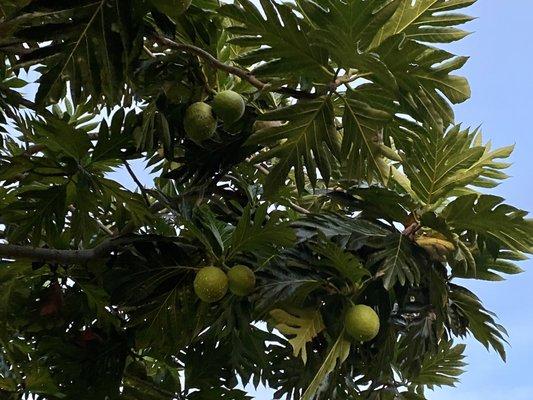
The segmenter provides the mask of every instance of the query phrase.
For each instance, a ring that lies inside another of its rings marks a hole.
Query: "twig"
[[[408,237],[412,242],[415,238],[416,233],[421,229],[421,226],[419,222],[415,221],[408,226],[402,231],[402,235]]]
[[[258,170],[265,175],[267,175],[269,174],[269,170],[261,164],[257,163],[258,164],[254,164],[254,167]]]
[[[143,45],[143,49],[149,57],[154,58],[156,58],[156,55],[145,45]]]
[[[134,181],[137,185],[138,186],[147,206],[149,207],[150,205],[149,199],[146,190],[131,168],[129,164],[126,160],[123,160],[125,166],[129,174]]]
[[[158,35],[154,37],[157,43],[176,49],[184,51],[188,53],[193,54],[199,57],[210,64],[215,68],[236,76],[246,81],[259,90],[269,90],[270,84],[264,82],[256,78],[250,71],[231,65],[223,63],[208,52],[196,46],[185,43],[178,43],[168,38]],[[320,95],[318,94],[285,87],[273,88],[270,90],[282,94],[286,94],[296,98],[305,98],[309,99],[316,98]]]
[[[309,214],[312,213],[308,210],[298,205],[292,201],[293,200],[288,199],[289,206],[295,211],[305,214]]]
[[[360,78],[362,78],[366,76],[372,75],[372,73],[356,74],[358,73],[348,73],[344,75],[337,78],[334,82],[335,89],[340,86],[346,84],[350,83]]]

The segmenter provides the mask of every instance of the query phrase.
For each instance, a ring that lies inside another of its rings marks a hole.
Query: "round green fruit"
[[[256,281],[255,274],[251,269],[244,265],[236,265],[229,270],[228,274],[229,284],[229,288],[232,293],[238,296],[247,296],[254,290]]]
[[[213,110],[218,117],[226,124],[230,124],[236,122],[243,116],[245,109],[245,104],[241,95],[231,90],[227,90],[218,93],[213,100]]]
[[[186,110],[183,123],[186,134],[192,140],[199,143],[209,138],[214,134],[217,125],[216,120],[212,112],[212,107],[203,102],[196,102],[189,106]]]
[[[191,4],[191,0],[150,0],[151,4],[159,11],[171,17],[177,17],[182,14],[188,9]]]
[[[345,328],[348,334],[357,340],[363,342],[369,341],[376,337],[380,328],[380,322],[379,317],[371,307],[364,305],[355,305],[348,309],[345,315]]]
[[[200,269],[195,278],[194,283],[194,290],[197,296],[203,301],[209,303],[217,302],[223,298],[227,292],[228,288],[228,279],[225,273],[219,268],[212,266],[207,266]]]

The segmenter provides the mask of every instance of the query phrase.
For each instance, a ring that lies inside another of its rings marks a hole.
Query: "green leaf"
[[[21,54],[16,67],[21,68],[42,65],[36,97],[36,102],[41,106],[57,102],[64,93],[68,82],[75,103],[84,98],[89,98],[94,105],[102,98],[109,103],[119,102],[124,89],[124,84],[131,68],[130,62],[140,54],[143,35],[141,8],[132,1],[110,1],[85,1],[75,4],[58,3],[51,6],[34,3],[15,18],[7,23],[13,35],[11,44],[34,43],[40,41],[41,45]],[[17,52],[19,47],[13,46],[8,50]],[[47,36],[48,42],[42,42],[43,34]]]
[[[44,123],[38,122],[34,123],[36,131],[36,143],[39,143],[56,152],[60,152],[67,156],[69,156],[78,161],[85,157],[92,146],[91,142],[86,132],[74,128],[65,122],[60,120],[51,118]]]
[[[506,356],[504,345],[506,332],[502,326],[496,323],[493,317],[494,314],[484,308],[477,296],[467,289],[458,285],[450,284],[449,297],[451,318],[456,321],[451,330],[456,334],[462,336],[468,331],[481,343],[487,348],[492,347],[500,356],[505,362]]]
[[[350,253],[345,251],[340,247],[334,243],[324,238],[316,243],[311,245],[312,249],[322,256],[319,265],[326,268],[334,268],[345,278],[349,280],[352,285],[361,285],[361,279],[370,275],[369,271],[365,269],[361,261],[357,257]]]
[[[313,236],[320,232],[329,239],[337,237],[351,238],[355,240],[362,239],[367,240],[383,238],[387,237],[390,232],[378,224],[359,218],[351,218],[344,215],[328,212],[324,212],[320,214],[311,214],[304,217],[293,223],[293,226],[300,228],[299,236],[306,237]]]
[[[413,252],[413,246],[407,237],[400,233],[392,233],[384,239],[375,252],[369,257],[368,264],[369,267],[379,265],[376,275],[382,277],[384,287],[389,291],[397,282],[402,286],[408,283],[411,285],[417,285],[420,279],[420,270]]]
[[[182,220],[189,233],[195,238],[200,241],[205,248],[211,255],[214,258],[222,256],[228,249],[233,237],[234,227],[230,224],[216,218],[216,215],[207,207],[201,207],[196,209],[192,220]]]
[[[239,0],[234,4],[225,4],[218,10],[221,14],[239,23],[229,31],[238,35],[229,42],[237,45],[250,48],[250,51],[238,56],[236,60],[239,64],[250,66],[251,65],[261,64],[253,69],[254,76],[263,77],[278,77],[282,81],[291,81],[300,77],[302,72],[314,78],[324,81],[332,78],[334,74],[328,64],[326,52],[312,45],[308,33],[309,29],[304,20],[300,18],[288,4],[280,4],[270,0],[261,0],[263,14],[250,0]]]
[[[392,15],[400,3],[400,0],[389,1],[385,6],[381,0],[354,0],[343,2],[332,0],[322,0],[315,2],[301,0],[296,2],[305,17],[312,26],[311,35],[314,46],[318,46],[330,53],[337,66],[346,70],[357,69],[357,73],[363,75],[368,79],[378,83],[387,89],[396,89],[395,77],[381,61],[372,53],[363,52],[362,49],[366,49],[375,34]]]
[[[325,329],[320,310],[308,309],[290,309],[290,312],[279,309],[274,309],[269,313],[276,323],[275,328],[280,331],[283,335],[293,337],[288,340],[293,348],[293,353],[295,357],[301,356],[304,364],[307,364],[307,351],[306,347],[307,343],[311,341],[321,332]]]
[[[295,250],[290,249],[284,251],[280,256],[275,258],[263,268],[259,270],[258,278],[256,308],[260,314],[267,312],[277,307],[282,307],[288,304],[300,306],[304,303],[311,293],[320,289],[325,283],[323,278],[315,271],[309,269],[309,264],[307,260],[302,260],[302,253]]]
[[[13,242],[17,242],[29,235],[33,244],[35,245],[39,244],[43,236],[48,240],[57,238],[64,226],[66,213],[66,189],[65,185],[56,185],[58,186],[26,188],[17,193],[19,199],[2,209],[4,219],[17,227],[9,234],[9,239]],[[27,209],[31,211],[26,213]]]
[[[470,90],[467,83],[463,78],[453,76],[448,74],[456,67],[460,67],[465,60],[456,58],[452,53],[431,47],[419,42],[398,36],[385,42],[375,51],[380,54],[381,59],[396,78],[400,91],[400,96],[403,110],[408,110],[407,114],[419,121],[426,122],[435,129],[440,130],[445,129],[454,122],[454,114],[449,102],[455,103],[463,101],[469,96]]]
[[[56,384],[53,379],[50,373],[46,367],[40,366],[42,367],[37,367],[26,373],[26,380],[25,378],[26,388],[29,393],[37,394],[50,395],[59,398],[64,398],[67,396],[65,394],[61,393],[60,388]]]
[[[460,14],[448,13],[447,11],[464,7],[474,2],[457,2],[454,4],[448,4],[453,2],[438,0],[418,0],[412,1],[404,0],[398,8],[395,14],[375,37],[372,46],[378,46],[391,36],[403,33],[407,38],[423,42],[449,43],[464,38],[468,33],[460,29],[455,28],[454,26],[466,23],[474,18]]]
[[[344,332],[341,332],[338,338],[329,351],[323,362],[305,391],[301,396],[301,400],[312,400],[315,396],[321,384],[325,381],[327,377],[333,370],[341,365],[345,362],[349,355],[351,344],[349,341],[344,338]]]
[[[31,288],[45,273],[41,270],[34,271],[30,262],[22,262],[0,262],[0,317],[5,321],[10,321],[11,324],[16,324],[19,318],[24,317],[24,313],[25,303],[31,295]]]
[[[413,386],[426,386],[432,390],[435,386],[442,387],[443,385],[452,387],[459,382],[458,376],[465,372],[464,368],[467,364],[462,360],[466,357],[462,354],[466,348],[465,344],[455,345],[450,341],[444,341],[439,344],[436,354],[428,351],[422,360],[419,372],[414,376],[408,378]]]
[[[383,27],[378,32],[370,45],[371,48],[377,47],[388,38],[404,31],[430,8],[434,4],[439,0],[402,0],[402,1],[395,13]]]
[[[86,297],[86,300],[89,307],[95,314],[101,324],[114,326],[115,328],[119,328],[120,320],[111,314],[108,309],[110,302],[109,294],[102,288],[89,283],[81,282],[78,279],[77,283],[81,288]]]
[[[239,253],[245,252],[264,253],[270,254],[276,247],[282,247],[291,245],[295,240],[295,235],[293,231],[286,222],[277,222],[273,219],[268,217],[267,212],[268,205],[264,204],[257,208],[252,219],[250,205],[245,208],[233,233],[230,245],[226,252],[226,259],[229,260]]]
[[[291,106],[272,111],[262,116],[263,120],[279,120],[288,122],[280,126],[263,129],[255,133],[249,138],[247,143],[251,145],[260,144],[270,146],[269,150],[260,154],[255,160],[257,162],[279,158],[266,178],[265,191],[270,194],[275,193],[284,183],[291,169],[294,168],[295,178],[300,191],[304,190],[304,165],[312,185],[316,185],[316,177],[313,177],[314,171],[318,168],[324,181],[328,182],[331,172],[330,158],[327,153],[328,149],[334,157],[339,158],[340,138],[335,127],[333,109],[333,105],[329,96],[325,96],[315,100],[299,102]]]
[[[97,142],[91,157],[92,162],[98,162],[110,159],[121,159],[124,155],[124,149],[133,144],[132,141],[131,131],[127,129],[121,129],[122,127],[124,116],[124,112],[122,108],[113,115],[111,127],[108,126],[105,120],[101,122]],[[131,110],[125,118],[124,125],[131,125],[132,121],[135,117],[135,111]]]
[[[491,152],[489,147],[483,147],[477,139],[478,135],[475,131],[462,130],[457,126],[445,133],[429,128],[421,133],[416,143],[414,141],[406,150],[406,161],[404,165],[404,172],[410,180],[412,189],[424,204],[431,206],[444,200],[450,193],[459,188],[463,188],[468,185],[481,185],[480,178],[500,179],[507,177],[498,173],[501,166],[496,163],[495,159],[507,157],[510,153],[511,148],[505,148]]]
[[[533,221],[526,218],[527,212],[503,203],[504,199],[496,196],[471,194],[459,197],[452,202],[444,209],[442,214],[448,224],[455,230],[459,232],[466,230],[477,234],[487,240],[494,240],[503,248],[519,252],[531,253],[533,246]]]
[[[384,154],[379,142],[380,135],[385,124],[391,119],[391,115],[384,111],[373,108],[364,103],[354,99],[349,94],[341,99],[344,103],[343,124],[344,132],[342,146],[342,156],[346,160],[347,170],[347,179],[359,178],[371,182],[375,177],[378,181],[386,184],[389,177],[389,172],[387,164],[383,158]]]
[[[137,225],[141,225],[149,222],[153,220],[153,216],[147,205],[145,203],[141,195],[137,193],[133,193],[123,188],[118,182],[105,178],[98,178],[97,184],[102,191],[105,197],[109,197],[117,206],[124,207],[130,214],[131,220]]]
[[[427,82],[432,86],[443,93],[451,102],[455,104],[463,102],[470,98],[471,94],[470,88],[468,82],[465,78],[457,76],[426,73],[421,71],[413,75],[418,78],[419,78],[422,83]]]

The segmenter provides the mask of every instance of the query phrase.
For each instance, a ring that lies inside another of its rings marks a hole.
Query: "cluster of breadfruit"
[[[216,130],[217,126],[217,117],[226,125],[230,125],[238,121],[244,115],[245,109],[245,103],[241,95],[231,90],[226,90],[218,93],[214,97],[211,105],[204,102],[196,102],[190,105],[185,112],[183,124],[187,137],[197,143],[201,142],[212,137]]]
[[[194,281],[194,290],[197,296],[203,301],[209,303],[213,303],[222,299],[226,294],[229,289],[235,296],[246,296],[252,293],[255,287],[256,279],[254,272],[248,267],[244,265],[236,265],[229,269],[227,274],[220,268],[213,266],[202,267],[198,272]]]
[[[256,280],[254,272],[248,267],[244,265],[237,265],[229,269],[227,274],[220,268],[213,266],[207,266],[200,269],[197,274],[194,281],[194,290],[197,296],[203,301],[209,303],[213,303],[222,299],[226,294],[228,290],[236,296],[246,296],[250,294],[254,291]],[[362,304],[357,305],[351,305],[346,312],[344,318],[344,324],[346,332],[354,339],[359,342],[365,342],[374,339],[378,334],[380,327],[379,315],[370,307]]]

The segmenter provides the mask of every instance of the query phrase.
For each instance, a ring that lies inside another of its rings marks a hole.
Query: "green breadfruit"
[[[189,106],[186,110],[183,123],[186,134],[192,140],[198,143],[210,138],[214,134],[217,125],[216,120],[212,112],[212,107],[203,102],[196,102]]]
[[[345,314],[345,328],[348,334],[357,340],[363,342],[369,341],[376,337],[380,328],[380,322],[379,317],[371,307],[362,304],[350,307]]]
[[[209,303],[217,302],[223,298],[227,292],[228,288],[228,279],[224,271],[219,268],[212,266],[208,266],[200,269],[195,278],[194,283],[194,290],[197,296],[203,301]]]
[[[244,265],[236,265],[229,270],[228,274],[229,284],[229,288],[232,293],[238,296],[246,296],[254,290],[256,281],[255,274],[251,269]]]
[[[218,93],[213,100],[213,110],[218,117],[226,124],[230,124],[236,122],[243,116],[245,109],[245,103],[241,95],[231,90],[227,90]]]

